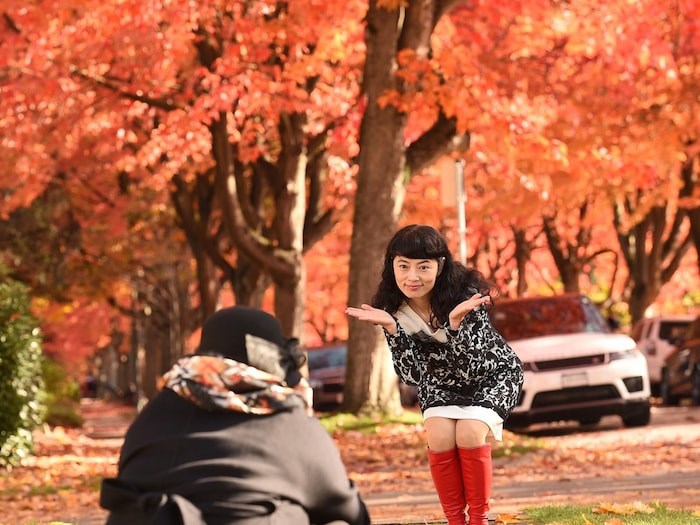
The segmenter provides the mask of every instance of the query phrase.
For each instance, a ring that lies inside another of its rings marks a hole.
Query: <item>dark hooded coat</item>
[[[117,478],[104,480],[101,495],[101,505],[110,511],[107,525],[183,524],[188,525],[256,525],[269,524],[292,525],[321,524],[337,521],[360,525],[370,524],[369,516],[357,490],[349,479],[337,449],[329,435],[316,419],[308,415],[302,402],[267,415],[259,415],[230,410],[206,410],[166,387],[150,401],[129,428],[121,451]],[[250,333],[284,347],[277,321],[261,311],[236,307],[218,312],[204,324],[199,352],[218,353],[242,362],[256,361],[254,357],[245,355],[244,335]],[[281,351],[280,365],[287,377],[295,377],[295,361]],[[211,333],[216,326],[216,338]]]

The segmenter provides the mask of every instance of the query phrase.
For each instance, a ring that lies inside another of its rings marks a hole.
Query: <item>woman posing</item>
[[[502,440],[503,423],[518,400],[523,380],[522,363],[491,324],[486,308],[490,303],[491,284],[478,272],[454,261],[444,239],[436,229],[425,225],[410,225],[398,231],[388,244],[381,279],[371,305],[362,304],[360,308],[348,307],[346,314],[382,327],[392,353],[395,370],[404,383],[418,386],[418,397],[427,436],[430,471],[444,512],[450,525],[466,524],[464,509],[468,505],[469,525],[487,525],[492,479],[491,442]]]

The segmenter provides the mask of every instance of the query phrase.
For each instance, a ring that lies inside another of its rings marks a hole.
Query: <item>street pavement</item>
[[[674,506],[674,501],[683,502],[694,499],[700,503],[700,471],[659,473],[643,476],[615,477],[603,478],[588,478],[552,481],[519,482],[515,484],[498,484],[494,486],[490,517],[494,521],[499,514],[516,514],[525,508],[544,504],[590,503],[592,499],[600,501],[630,502],[641,501],[649,503],[658,499],[670,506]],[[372,510],[381,507],[394,509],[394,516],[381,518],[372,521],[377,525],[441,523],[441,521],[425,521],[425,516],[439,514],[439,504],[435,492],[410,493],[385,493],[379,496],[368,495],[364,498],[372,515]]]
[[[700,465],[690,464],[669,472],[660,464],[658,471],[628,475],[616,470],[588,477],[584,476],[533,481],[511,480],[503,476],[495,476],[492,496],[490,517],[493,523],[499,514],[516,514],[528,507],[559,504],[597,504],[605,502],[628,503],[639,501],[646,503],[661,502],[670,507],[700,509]],[[590,428],[580,427],[576,424],[542,425],[533,428],[531,435],[557,439],[562,446],[572,441],[587,442],[592,446],[606,442],[618,442],[622,439],[634,443],[647,439],[666,447],[670,443],[679,443],[679,449],[700,448],[700,407],[653,407],[651,425],[640,428],[624,428],[617,417],[604,418],[600,425]],[[434,492],[388,493],[363,495],[376,525],[421,524],[444,523],[438,519],[441,515],[438,499]]]

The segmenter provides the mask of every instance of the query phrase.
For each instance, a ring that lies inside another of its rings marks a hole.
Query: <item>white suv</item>
[[[521,396],[507,423],[510,428],[522,428],[534,423],[564,420],[574,420],[584,424],[597,424],[604,415],[620,415],[625,426],[644,426],[650,422],[650,384],[646,361],[631,337],[613,333],[595,305],[585,296],[569,294],[555,296],[496,301],[491,313],[494,325],[522,360],[526,372]]]
[[[674,350],[677,344],[683,340],[688,327],[695,317],[691,315],[684,315],[668,315],[651,317],[642,319],[635,324],[630,336],[635,340],[640,351],[645,355],[649,371],[652,393],[658,393],[662,378],[662,371],[666,357]]]

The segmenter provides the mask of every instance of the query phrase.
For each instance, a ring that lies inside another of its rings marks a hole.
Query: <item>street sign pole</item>
[[[467,198],[465,190],[464,177],[464,159],[455,159],[455,185],[456,203],[458,223],[459,257],[460,262],[466,265],[467,253],[466,234],[467,236],[466,217],[466,208]]]

